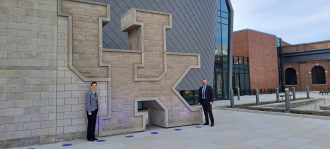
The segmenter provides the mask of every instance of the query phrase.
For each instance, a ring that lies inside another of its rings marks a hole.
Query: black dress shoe
[[[209,125],[209,123],[205,123],[202,125]]]
[[[209,125],[212,127],[215,125],[213,124]]]
[[[94,139],[86,139],[89,141],[94,141]]]
[[[99,139],[95,138],[92,140],[96,141]]]

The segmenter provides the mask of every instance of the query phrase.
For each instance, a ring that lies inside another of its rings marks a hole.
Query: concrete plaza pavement
[[[103,137],[99,138],[106,140],[103,142],[90,142],[83,140],[75,140],[37,146],[24,147],[22,148],[51,149],[66,148],[79,149],[202,149],[206,148],[211,149],[219,149],[223,148],[236,149],[253,149],[257,148],[266,149],[277,148],[320,149],[330,148],[330,121],[328,117],[314,116],[308,116],[286,113],[260,112],[256,112],[244,110],[228,109],[219,106],[229,105],[229,101],[216,101],[214,105],[215,127],[197,125],[172,128],[166,128],[152,127],[143,132]],[[246,103],[255,102],[254,96],[243,96],[240,101],[236,101],[236,103]],[[261,100],[271,100],[275,95],[262,95]],[[311,97],[330,97],[330,95],[320,95],[316,92],[312,92]],[[72,144],[72,146],[64,147],[62,145],[68,143]],[[298,94],[298,97],[304,95],[304,93]],[[126,137],[130,135],[135,137]],[[156,132],[159,134],[151,134]]]
[[[234,104],[237,105],[251,103],[255,103],[256,101],[256,96],[254,95],[246,95],[244,96],[240,96],[240,100],[237,100],[237,96],[234,97]],[[276,101],[276,94],[260,94],[259,99],[260,102],[271,101]],[[310,93],[310,97],[313,98],[330,98],[330,94],[326,94],[322,95],[318,93],[320,92],[315,91],[311,91]],[[221,100],[215,102],[215,106],[222,106],[220,107],[228,106],[230,105],[230,101],[228,100]],[[297,91],[296,94],[296,98],[305,98],[307,97],[307,93],[304,91]],[[283,99],[279,98],[281,99],[279,100],[285,100]],[[284,93],[279,93],[282,94]]]

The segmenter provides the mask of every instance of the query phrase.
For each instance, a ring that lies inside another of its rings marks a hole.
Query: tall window
[[[285,84],[288,85],[296,85],[297,83],[297,77],[295,69],[291,68],[289,68],[285,70]]]
[[[312,84],[326,84],[325,73],[325,69],[323,67],[319,66],[316,66],[312,68]]]
[[[250,93],[250,87],[249,82],[250,84],[249,75],[249,70],[248,57],[238,57],[234,56],[233,68],[232,85],[234,95],[237,95],[237,88],[240,88],[240,94],[242,95],[246,95]],[[237,59],[237,62],[235,62],[235,59]]]
[[[214,86],[216,99],[228,99],[229,91],[229,69],[230,69],[229,65],[231,65],[231,62],[229,62],[230,42],[230,37],[231,13],[231,9],[229,6],[229,1],[227,0],[217,0],[217,14],[215,20],[216,18],[216,44],[215,55],[214,76]],[[236,59],[238,64],[239,60],[237,59]]]

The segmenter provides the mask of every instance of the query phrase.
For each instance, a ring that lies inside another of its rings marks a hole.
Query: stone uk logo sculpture
[[[175,88],[191,68],[200,68],[200,58],[199,54],[169,52],[166,51],[166,31],[172,28],[172,15],[167,13],[137,9],[131,9],[122,16],[121,21],[121,30],[128,33],[129,49],[107,49],[102,47],[102,26],[107,23],[111,23],[110,18],[110,6],[106,4],[79,0],[59,0],[59,15],[68,17],[69,33],[69,57],[68,64],[71,70],[76,74],[84,81],[101,81],[108,82],[108,90],[107,105],[101,106],[105,112],[100,116],[99,121],[101,125],[99,129],[100,135],[106,135],[138,131],[142,131],[146,129],[146,115],[138,111],[138,102],[143,102],[148,108],[148,118],[150,123],[163,127],[171,127],[202,123],[202,116],[201,107],[192,107],[187,103]]]

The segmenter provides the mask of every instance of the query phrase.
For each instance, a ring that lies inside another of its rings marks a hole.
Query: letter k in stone
[[[191,68],[200,68],[200,58],[198,54],[176,53],[166,51],[166,30],[172,28],[172,18],[170,14],[159,12],[149,11],[137,9],[132,9],[122,16],[121,25],[122,31],[128,32],[129,46],[129,50],[124,50],[104,49],[102,58],[104,63],[110,65],[111,73],[111,119],[104,119],[104,123],[109,123],[103,130],[103,134],[108,134],[137,131],[145,130],[146,121],[144,114],[138,111],[138,102],[141,101],[148,107],[149,115],[149,120],[152,124],[164,127],[169,127],[193,124],[198,124],[202,123],[202,113],[200,107],[191,107],[182,97],[175,88]]]

